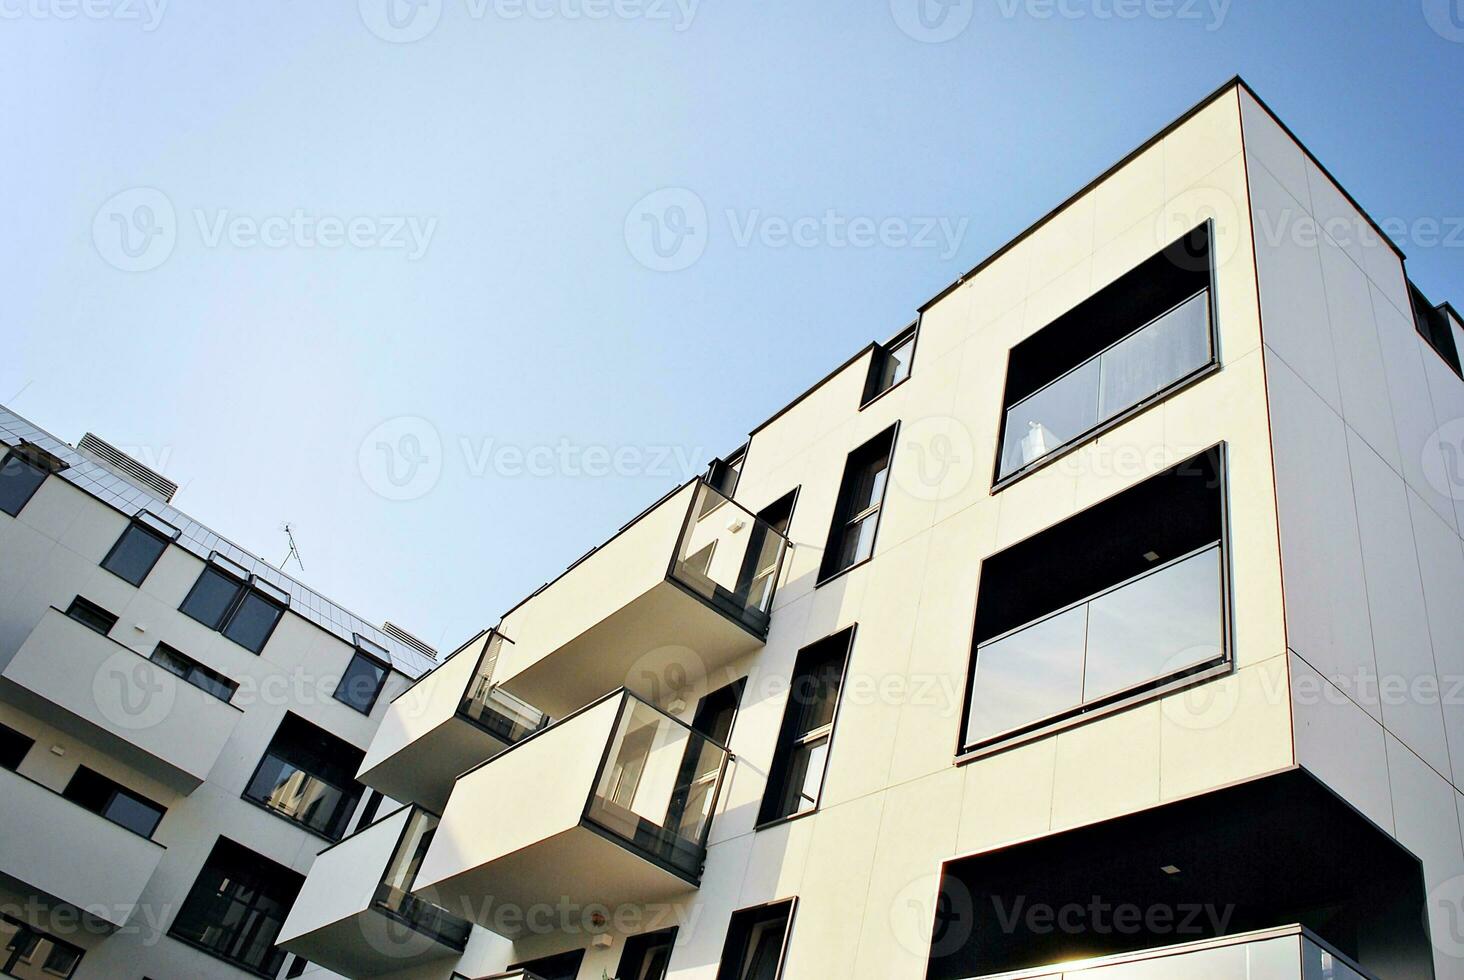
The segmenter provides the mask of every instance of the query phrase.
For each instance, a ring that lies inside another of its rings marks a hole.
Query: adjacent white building
[[[1464,977],[1464,791],[1452,756],[1464,756],[1464,388],[1464,322],[1410,283],[1399,248],[1242,81],[1233,80],[921,308],[913,325],[863,350],[751,432],[748,443],[671,492],[435,667],[396,645],[375,656],[396,666],[368,715],[327,697],[242,711],[181,695],[139,732],[92,681],[116,644],[135,667],[161,641],[234,680],[296,667],[340,675],[354,656],[350,632],[298,591],[260,656],[187,615],[209,558],[189,527],[136,589],[102,567],[134,514],[88,489],[64,448],[11,428],[13,437],[70,462],[1,528],[5,723],[32,739],[4,813],[28,835],[95,816],[67,805],[65,770],[91,758],[131,791],[169,806],[154,837],[73,833],[110,860],[72,863],[4,834],[0,872],[69,905],[182,901],[158,955],[189,967],[147,975],[231,975],[204,947],[254,910],[195,912],[190,889],[222,836],[292,874],[277,939],[306,976],[664,980],[1292,978]],[[355,748],[354,778],[388,800],[333,845],[247,800],[261,760],[284,724],[310,724]],[[130,918],[111,911],[113,932],[90,939],[76,976],[132,976]],[[75,594],[119,616],[102,638],[95,611],[67,609]],[[67,688],[56,650],[80,663],[81,693]]]

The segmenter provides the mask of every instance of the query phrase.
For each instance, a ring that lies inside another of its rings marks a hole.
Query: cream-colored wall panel
[[[1174,800],[1284,768],[1293,762],[1291,720],[1287,694],[1288,679],[1284,654],[1164,698],[1161,703],[1161,799]]]
[[[852,971],[811,972],[810,977],[853,977],[886,980],[923,978],[929,952],[930,931],[934,922],[934,901],[941,863],[954,854],[964,781],[959,771],[950,767],[942,773],[892,788],[884,797],[884,806],[858,941],[858,955]],[[842,911],[849,919],[855,918],[847,907]]]
[[[731,914],[740,907],[740,894],[753,843],[752,835],[745,835],[709,849],[702,885],[695,895],[695,904],[680,927],[670,963],[670,976],[711,980],[715,977]]]
[[[1219,163],[1241,150],[1241,126],[1236,93],[1232,92],[1220,97],[1193,116],[1161,141],[1164,159],[1165,191],[1171,196],[1190,186],[1211,172]]]
[[[1383,724],[1437,770],[1447,773],[1451,770],[1441,707],[1431,693],[1437,684],[1429,626],[1405,487],[1400,477],[1348,429],[1350,462],[1377,667],[1381,684],[1380,695]]]
[[[89,499],[85,493],[62,478],[52,475],[44,480],[16,518],[20,522],[28,525],[53,541],[61,541],[80,512],[82,502]]]
[[[951,413],[952,423],[948,436],[954,456],[969,456],[969,466],[962,461],[939,486],[936,503],[936,521],[940,522],[972,505],[989,506],[994,522],[996,500],[989,494],[996,463],[1007,357],[1006,348],[996,349],[985,336],[978,336],[964,344],[960,372],[956,381]],[[1008,315],[1009,320],[1019,322],[1021,311],[1017,310]]]
[[[1443,507],[1451,503],[1458,527],[1464,528],[1464,470],[1458,456],[1460,448],[1460,431],[1464,426],[1464,384],[1440,356],[1426,343],[1419,344],[1438,430],[1425,443],[1421,464],[1429,489],[1434,492],[1436,506]]]
[[[1313,160],[1306,158],[1305,165],[1312,213],[1322,234],[1332,243],[1341,248],[1360,269],[1365,268],[1364,239],[1362,228],[1366,226],[1366,220],[1348,201],[1336,184],[1324,174]]]
[[[1057,738],[1046,738],[968,763],[962,769],[965,784],[956,849],[957,854],[968,854],[992,849],[1000,845],[1045,834],[1051,829],[1057,746]]]
[[[99,504],[86,505],[78,501],[75,507],[75,518],[57,543],[74,552],[79,556],[94,563],[100,563],[116,542],[129,523],[128,517],[113,509]]]
[[[1285,192],[1272,174],[1263,167],[1251,167],[1250,178],[1264,340],[1335,412],[1342,409],[1321,261],[1314,243],[1296,233],[1299,226],[1311,219],[1299,202]]]
[[[1374,287],[1372,291],[1374,312],[1396,430],[1403,477],[1410,487],[1453,528],[1458,527],[1453,500],[1431,482],[1428,466],[1436,460],[1437,444],[1434,439],[1438,424],[1423,356],[1436,357],[1417,334],[1410,316],[1400,312]]]
[[[858,909],[859,898],[869,890],[872,863],[876,853],[869,846],[879,834],[886,801],[894,798],[882,794],[868,797],[819,813],[809,851],[787,955],[785,975],[790,980],[801,977],[853,976],[862,929]]]
[[[1144,151],[1092,190],[1090,196],[1094,201],[1093,238],[1095,246],[1100,246],[1113,240],[1162,207],[1165,197],[1164,146],[1155,144]]]
[[[1076,482],[1075,511],[1081,511],[1166,468],[1171,457],[1165,444],[1166,415],[1172,399],[1153,406],[1051,464]]]
[[[1040,230],[1018,246],[1029,251],[1028,293],[1035,293],[1090,257],[1094,247],[1094,231],[1095,213],[1094,194],[1088,193],[1077,199],[1047,221]]]
[[[1403,260],[1397,251],[1387,242],[1380,240],[1377,245],[1363,249],[1364,268],[1371,282],[1393,308],[1406,316],[1411,316],[1411,308]]]
[[[1414,541],[1416,546],[1439,686],[1435,697],[1443,713],[1455,786],[1464,783],[1464,617],[1458,613],[1464,606],[1464,550],[1459,539],[1432,510],[1410,491],[1408,495]]]
[[[1310,211],[1310,203],[1306,156],[1300,147],[1275,120],[1250,94],[1243,92],[1239,93],[1245,150],[1256,162],[1262,164],[1278,179],[1289,194]]]
[[[1036,471],[998,493],[996,550],[1000,550],[1066,518],[1076,511],[1077,480],[1053,465]]]
[[[1076,264],[1029,293],[1024,309],[1024,337],[1039,331],[1092,295],[1093,260],[1090,254],[1078,260]]]
[[[1376,669],[1352,488],[1345,430],[1341,420],[1279,359],[1268,353],[1266,359],[1274,443],[1276,488],[1286,596],[1287,643],[1321,673],[1356,698],[1376,717],[1381,718],[1376,691]]]
[[[961,347],[970,337],[976,328],[976,312],[972,306],[973,298],[972,284],[968,282],[957,286],[921,313],[916,358],[917,363],[928,355],[938,359]]]
[[[1161,743],[1162,717],[1160,702],[1153,701],[1068,730],[1057,735],[1052,821],[1054,830],[1079,826],[1151,806],[1160,801]]]
[[[1291,680],[1289,693],[1294,716],[1295,760],[1378,825],[1390,831],[1394,828],[1384,731],[1380,723],[1293,653],[1289,657]]]
[[[751,836],[752,842],[746,868],[743,875],[737,907],[749,907],[773,900],[781,896],[800,894],[809,851],[824,815],[816,815],[789,821],[758,831]]]
[[[1381,369],[1382,359],[1367,277],[1339,248],[1325,243],[1319,250],[1329,312],[1344,419],[1394,469],[1400,468],[1398,442],[1385,372]]]
[[[969,305],[974,327],[978,330],[1022,304],[1027,294],[1030,268],[1030,252],[1018,246],[1009,250],[982,269],[963,289],[970,289]]]
[[[1448,782],[1392,736],[1387,736],[1387,752],[1397,839],[1422,860],[1425,889],[1429,893],[1428,910],[1432,934],[1438,940],[1443,940],[1444,950],[1436,940],[1436,962],[1442,975],[1457,971],[1461,961],[1445,954],[1449,944],[1458,941],[1458,877],[1464,874],[1464,848],[1461,843],[1457,794]]]

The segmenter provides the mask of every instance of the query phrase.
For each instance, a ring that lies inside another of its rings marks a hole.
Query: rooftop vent
[[[435,661],[438,656],[437,650],[416,637],[390,622],[385,622],[382,628],[385,633],[403,644],[421,653],[425,656]]]
[[[88,431],[83,436],[76,447],[103,465],[109,470],[136,486],[156,494],[165,502],[170,502],[178,488],[177,484],[170,480]]]

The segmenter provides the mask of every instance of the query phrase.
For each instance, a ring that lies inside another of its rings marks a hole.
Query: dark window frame
[[[166,551],[169,544],[175,541],[181,532],[176,528],[144,510],[135,515],[119,536],[100,563],[100,567],[132,585],[140,587]],[[144,535],[161,545],[156,554],[147,563],[140,576],[135,581],[112,566],[112,561],[121,554],[124,547],[134,533]],[[149,522],[148,518],[157,523],[172,528],[171,534]]]
[[[1181,670],[1154,678],[1094,702],[1092,706],[1081,706],[1063,711],[974,746],[967,742],[977,657],[977,610],[972,619],[967,666],[963,679],[963,700],[956,737],[955,764],[959,766],[1086,724],[1232,673],[1236,670],[1234,643],[1234,587],[1229,478],[1228,445],[1224,440],[1172,466],[1131,483],[1055,524],[1010,544],[994,554],[1002,554],[1136,488],[1151,479],[1189,465],[1212,453],[1216,455],[1220,536],[1220,616],[1222,654],[1217,664],[1192,672]],[[988,641],[1013,633],[1058,614],[1077,603],[1066,604]],[[1140,575],[1115,583],[1082,601],[1088,601],[1144,576]],[[992,555],[982,559],[976,587],[979,602],[980,580]],[[1171,565],[1205,550],[1202,546],[1193,553],[1166,561],[1160,568]]]
[[[354,644],[352,656],[340,678],[333,694],[333,699],[362,714],[369,716],[377,703],[390,675],[390,654],[385,648],[358,634],[353,634]],[[363,661],[380,671],[380,677],[365,707],[341,695],[347,690],[348,682],[355,683],[352,671],[358,661]]]
[[[364,757],[364,752],[344,739],[301,716],[287,711],[262,753],[241,794],[241,799],[311,834],[335,844],[344,839],[366,789],[353,775],[359,768],[359,761],[350,767],[349,785],[343,786],[317,772],[309,770],[280,751],[276,751],[276,744],[287,725],[296,725],[299,734],[309,734],[312,738],[321,733]],[[263,798],[250,793],[271,758],[309,774],[315,780],[339,791],[342,795],[343,803],[331,822],[334,829],[320,830],[268,801],[268,795]]]
[[[1192,300],[1202,292],[1207,293],[1208,338],[1210,356],[1207,362],[1108,418],[1101,420],[1040,456],[1003,476],[1002,467],[1008,411],[1021,401],[1007,404],[1006,387],[1012,373],[1012,354],[1015,347],[1008,348],[992,469],[991,495],[995,494],[1063,458],[1158,404],[1171,398],[1222,369],[1219,321],[1218,276],[1213,218],[1200,225],[1090,295],[1019,342],[1024,343],[1072,313],[1149,262],[1159,258],[1172,248],[1182,247],[1185,241],[1203,229],[1206,235],[1208,285],[1191,293],[1159,314],[1145,321],[1022,397],[1027,398],[1080,368],[1109,348],[1116,346]]]
[[[735,499],[735,495],[746,460],[750,444],[746,443],[727,456],[713,459],[708,466],[705,482],[727,499]],[[724,490],[722,486],[730,481],[730,485]]]
[[[1464,380],[1464,371],[1461,367],[1460,354],[1445,306],[1433,304],[1412,281],[1408,280],[1406,284],[1408,290],[1412,317],[1416,333],[1452,371],[1458,377]]]
[[[859,408],[863,410],[913,377],[913,366],[918,344],[920,321],[919,317],[884,344],[874,344],[871,349],[871,358]],[[905,374],[885,384],[884,379],[886,369],[896,353],[908,344],[908,350]]]
[[[740,980],[747,967],[748,944],[758,926],[782,919],[783,927],[774,979],[781,980],[786,966],[791,937],[795,922],[798,902],[795,896],[737,910],[732,913],[722,951],[719,957],[716,980]],[[728,958],[736,955],[734,960]]]
[[[882,520],[898,444],[900,421],[892,424],[854,449],[847,455],[840,482],[840,487],[815,586],[819,587],[871,561],[877,552],[879,531]],[[853,513],[849,512],[855,487],[854,467],[866,465],[859,457],[867,453],[872,455],[880,443],[888,440],[888,449],[885,455],[884,475],[878,502]],[[845,536],[858,525],[871,519],[875,522],[868,555],[838,568],[835,557],[845,544]]]
[[[210,555],[198,577],[180,604],[177,610],[212,631],[219,633],[232,642],[256,655],[260,655],[290,608],[290,594],[215,552]],[[208,621],[187,608],[210,574],[223,579],[235,585],[235,591],[223,608],[215,622]],[[239,614],[252,599],[275,609],[275,617],[255,647],[243,642],[235,635],[231,635],[230,630],[239,619]]]
[[[19,465],[33,475],[38,473],[40,477],[23,496],[13,511],[7,506],[0,506],[0,513],[4,513],[14,518],[18,518],[49,476],[66,468],[66,464],[33,444],[23,442],[17,446],[7,446],[4,454],[0,456],[0,476],[12,465]]]
[[[22,956],[27,955],[27,950],[34,950],[36,943],[43,941],[50,943],[52,951],[42,968],[43,972],[62,980],[70,980],[85,955],[85,949],[60,939],[11,915],[0,913],[0,920],[14,927],[16,931],[10,945],[0,950],[0,976],[18,976],[13,971]],[[49,968],[50,959],[56,950],[62,950],[75,955],[69,967],[64,973]],[[19,941],[24,937],[27,941]]]
[[[91,600],[77,594],[64,612],[67,617],[80,624],[103,636],[108,636],[117,623],[120,617]],[[111,620],[105,630],[98,628],[97,624],[80,617],[78,613],[96,616],[100,620]]]
[[[545,980],[555,980],[566,973],[562,972],[573,967],[567,974],[570,978],[577,976],[579,970],[582,966],[586,950],[581,948],[568,950],[559,953],[517,962],[507,968],[510,973],[516,970],[526,970]],[[556,970],[554,974],[538,972],[547,967]]]
[[[640,975],[647,967],[646,957],[662,948],[666,950],[668,960],[658,976],[650,980],[665,980],[668,973],[670,956],[674,949],[679,930],[676,926],[626,937],[615,975],[620,980],[640,980]]]
[[[5,724],[0,723],[0,768],[16,773],[35,744],[35,739]],[[13,757],[13,765],[9,762]]]
[[[819,812],[843,701],[843,695],[858,629],[854,624],[803,647],[797,655],[764,791],[759,807],[755,832]],[[808,808],[790,811],[776,802],[787,797],[789,790],[790,765],[797,750],[820,740],[826,745],[816,796]],[[801,682],[806,685],[825,664],[839,662],[839,688],[834,694],[833,710],[827,723],[805,731],[798,730],[803,714],[810,704],[796,700]]]
[[[60,795],[68,801],[131,833],[148,840],[154,840],[154,835],[167,812],[167,807],[148,798],[113,779],[85,765],[79,765],[72,774]],[[156,818],[146,834],[108,816],[107,812],[118,797],[125,797],[147,810],[156,811]],[[105,797],[96,808],[79,796],[86,788],[78,785],[78,780],[91,780],[96,784],[95,788],[104,790]]]
[[[222,943],[208,944],[180,930],[195,924],[184,916],[194,912],[194,919],[210,928],[220,928],[217,918],[197,915],[195,906],[214,906],[225,901],[243,905],[257,913],[241,918],[252,924],[276,921],[268,915],[260,915],[262,897],[283,908],[283,915],[276,922],[282,927],[303,885],[304,877],[285,866],[228,838],[220,836],[196,875],[169,928],[170,937],[207,955],[257,976],[272,978],[277,976],[288,954],[273,942],[263,964],[254,964],[242,958],[228,955],[220,946],[233,946],[241,936],[238,930],[230,931]],[[205,885],[205,876],[212,874],[236,890],[243,890],[252,897],[246,903],[224,898],[218,887]],[[275,876],[273,880],[263,883],[273,886],[267,895],[262,884],[266,869]],[[295,885],[293,894],[286,902],[278,896],[291,885]],[[221,850],[226,856],[219,859]]]
[[[207,694],[226,704],[231,704],[233,696],[240,685],[226,675],[207,666],[165,642],[158,642],[148,659],[163,669]],[[221,697],[218,692],[197,682],[193,676],[195,672],[220,685],[230,688],[228,697]],[[182,661],[185,666],[183,674],[174,670],[161,659],[160,655]]]

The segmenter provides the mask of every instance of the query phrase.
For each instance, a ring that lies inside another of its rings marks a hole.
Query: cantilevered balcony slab
[[[175,676],[137,652],[52,608],[48,610],[0,675],[0,696],[182,793],[190,793],[202,783],[216,763],[242,711]]]
[[[678,677],[709,673],[756,649],[766,638],[774,593],[788,544],[779,532],[698,479],[668,495],[556,579],[505,615],[499,630],[514,642],[500,657],[498,676],[504,689],[558,718],[621,686],[654,697]]]
[[[470,923],[425,899],[412,895],[417,863],[436,829],[438,817],[418,807],[406,806],[325,850],[317,857],[281,931],[279,945],[323,967],[348,977],[377,976],[431,961],[455,958],[463,952],[471,929]]]
[[[52,790],[11,771],[0,769],[0,795],[6,815],[0,837],[0,874],[41,899],[62,903],[83,911],[88,918],[112,929],[126,925],[164,853],[163,847],[68,800]]]
[[[604,904],[610,908],[671,900],[698,887],[710,823],[729,756],[725,749],[627,692],[620,690],[510,748],[459,779],[418,875],[418,894],[428,894],[447,907],[473,910],[478,924],[513,938],[533,911]]]
[[[398,697],[389,706],[360,770],[359,780],[396,800],[415,802],[434,812],[441,812],[457,776],[546,725],[547,716],[494,686],[495,664],[506,641],[496,631],[486,631],[470,641]]]

